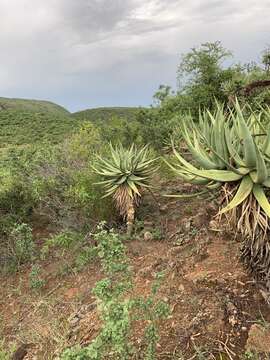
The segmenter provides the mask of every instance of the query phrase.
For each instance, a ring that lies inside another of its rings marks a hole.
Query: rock
[[[209,279],[211,276],[213,272],[212,271],[208,271],[204,270],[206,271],[196,271],[186,274],[185,277],[186,280],[191,281],[195,284]]]
[[[185,288],[183,284],[181,284],[178,286],[178,290],[181,292],[184,292],[185,290]]]
[[[77,315],[79,314],[77,314],[69,320],[69,322],[71,326],[75,326],[79,323],[80,319],[81,318]]]
[[[153,236],[151,232],[147,231],[144,233],[144,239],[145,241],[149,241],[153,240]]]
[[[145,220],[144,223],[144,227],[151,228],[155,225],[154,224],[152,221]]]
[[[184,228],[188,233],[190,231],[191,227],[191,222],[192,221],[188,220],[184,223]]]
[[[250,329],[248,335],[248,337],[246,345],[246,350],[248,351],[252,351],[260,353],[270,353],[270,329],[266,329],[261,326],[257,324],[253,324]]]
[[[167,211],[168,207],[167,205],[164,205],[160,207],[160,211],[163,212]]]

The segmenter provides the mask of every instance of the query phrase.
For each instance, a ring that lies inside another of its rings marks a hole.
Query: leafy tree
[[[167,100],[169,96],[173,96],[174,94],[170,86],[161,84],[163,85],[158,86],[160,87],[159,88],[154,95],[153,98],[156,104],[159,105],[163,104],[165,100]]]
[[[219,41],[213,42],[214,43],[209,42],[205,43],[198,47],[191,48],[191,51],[183,55],[178,69],[178,84],[180,93],[188,95],[191,99],[192,106],[190,111],[197,113],[199,107],[204,108],[206,107],[211,108],[214,103],[214,97],[222,102],[226,100],[222,91],[222,85],[224,81],[231,79],[234,72],[234,69],[230,67],[225,70],[222,66],[223,62],[227,59],[232,56],[231,52],[225,49]]]

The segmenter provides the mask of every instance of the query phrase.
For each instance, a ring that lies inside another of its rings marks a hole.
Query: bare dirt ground
[[[171,313],[170,317],[161,323],[158,350],[158,359],[178,359],[186,360],[199,359],[270,359],[270,308],[266,303],[258,286],[247,273],[238,259],[240,245],[233,236],[222,231],[212,230],[209,224],[215,211],[211,202],[205,198],[197,198],[193,200],[174,200],[159,197],[160,209],[151,196],[147,194],[138,214],[139,224],[134,239],[127,242],[128,254],[134,272],[136,293],[140,295],[148,295],[155,274],[160,271],[165,271],[166,275],[158,295],[170,305]],[[0,334],[6,345],[14,344],[15,348],[20,348],[26,359],[55,359],[61,350],[76,343],[83,345],[88,344],[97,334],[100,326],[95,299],[91,292],[95,282],[103,277],[98,262],[93,262],[79,272],[74,272],[69,267],[69,257],[52,254],[50,258],[39,263],[46,283],[42,291],[33,291],[29,285],[30,266],[22,267],[18,273],[1,277],[0,298]],[[163,193],[179,191],[194,191],[194,189],[171,182],[163,182],[161,186]],[[45,229],[37,227],[35,234],[38,242],[42,243],[42,238],[48,235]],[[134,340],[139,346],[142,330],[139,325]],[[150,232],[152,236],[144,236],[146,232]],[[20,344],[29,344],[25,348]]]

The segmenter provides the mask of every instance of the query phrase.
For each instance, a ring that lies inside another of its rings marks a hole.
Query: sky
[[[270,0],[0,0],[0,96],[50,100],[64,106],[71,111],[102,106],[143,106],[152,104],[152,96],[160,84],[167,84],[176,87],[176,73],[181,54],[204,42],[220,40],[224,47],[233,51],[235,61],[246,62],[259,59],[261,51],[270,43]]]

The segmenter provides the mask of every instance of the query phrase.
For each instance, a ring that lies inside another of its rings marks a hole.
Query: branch
[[[245,96],[249,96],[254,89],[266,87],[270,86],[270,80],[259,80],[257,81],[251,82],[251,83],[244,87],[241,91]]]

